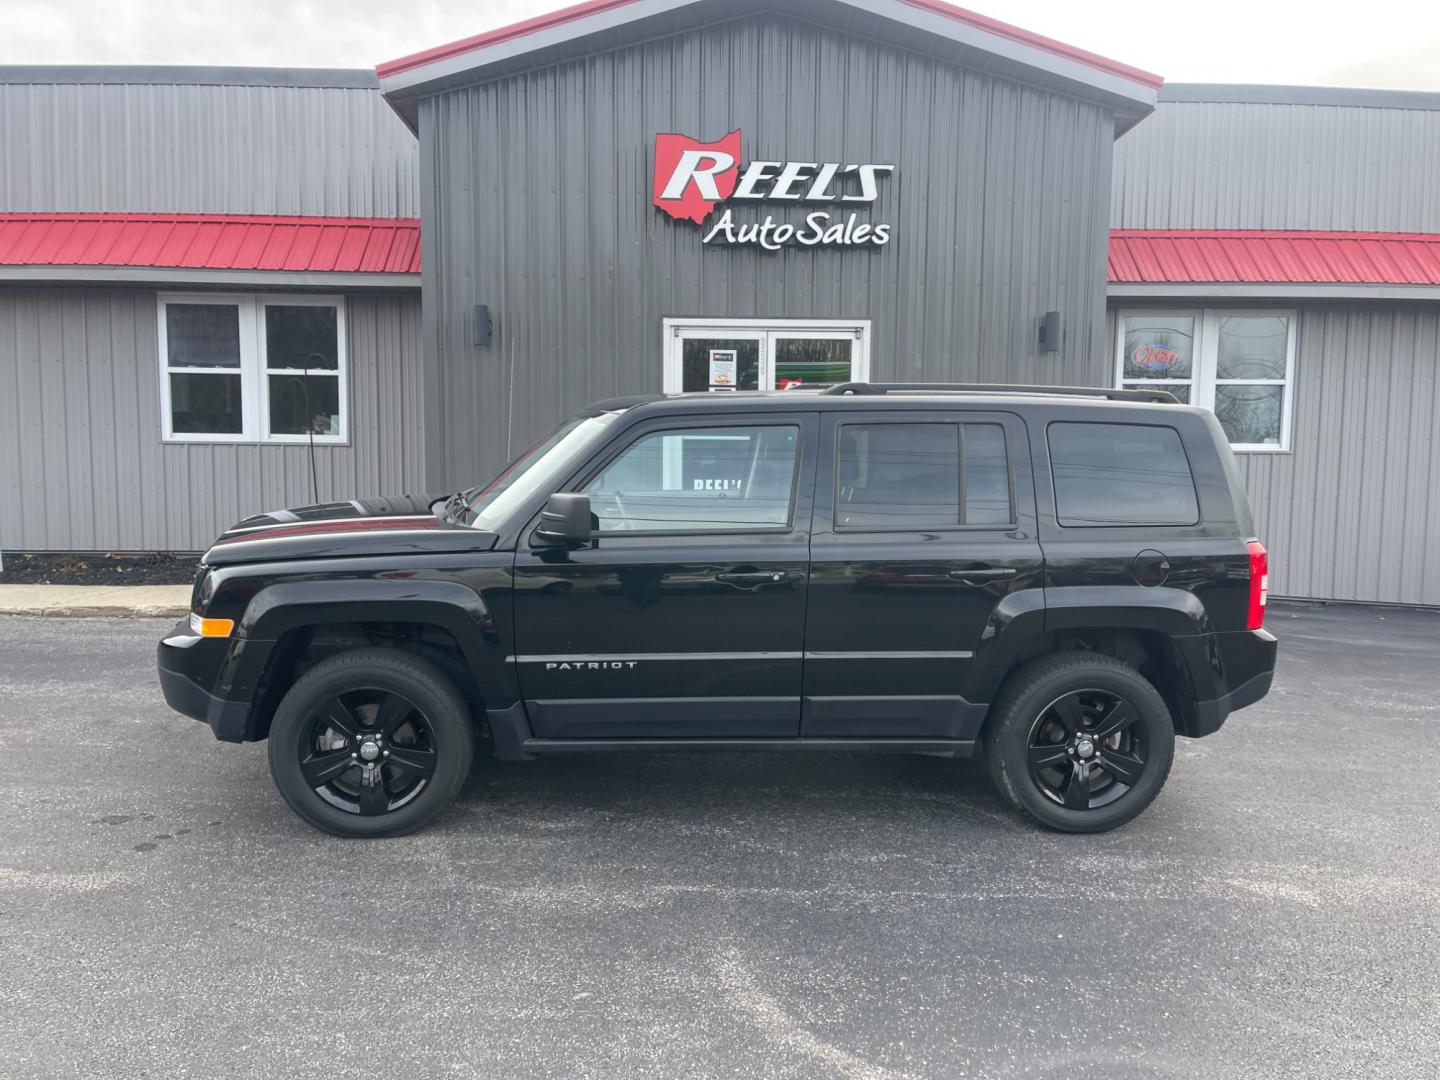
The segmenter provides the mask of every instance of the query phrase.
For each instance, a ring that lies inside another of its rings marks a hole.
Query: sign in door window
[[[683,392],[704,392],[710,390],[758,390],[760,386],[761,339],[757,336],[752,338],[686,338],[683,343]],[[729,382],[715,382],[718,375]]]

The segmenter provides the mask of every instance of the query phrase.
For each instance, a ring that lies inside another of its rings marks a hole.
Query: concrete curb
[[[72,586],[0,584],[0,615],[54,616],[59,617],[182,617],[188,613],[191,591],[190,585],[158,586]]]

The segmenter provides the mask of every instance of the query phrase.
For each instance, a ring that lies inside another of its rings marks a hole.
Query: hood
[[[273,511],[243,519],[219,537],[202,560],[210,567],[240,563],[344,556],[357,557],[489,550],[497,540],[493,534],[439,520],[432,507],[447,497],[443,495],[406,495],[321,504]]]

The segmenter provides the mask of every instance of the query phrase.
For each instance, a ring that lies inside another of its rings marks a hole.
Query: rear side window
[[[839,431],[835,525],[839,527],[902,531],[1009,524],[1014,520],[1004,430],[999,424],[909,423],[894,422],[875,424],[844,424]]]
[[[1167,426],[1096,423],[1054,423],[1049,426],[1048,436],[1059,525],[1070,527],[1133,525],[1193,525],[1199,522],[1198,500],[1192,474],[1178,431]]]

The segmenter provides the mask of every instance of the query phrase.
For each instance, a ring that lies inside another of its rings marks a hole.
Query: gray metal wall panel
[[[106,289],[0,288],[0,548],[7,550],[203,550],[219,531],[245,514],[311,502],[308,450],[305,446],[166,444],[161,441],[156,295],[153,291]],[[417,491],[422,487],[420,301],[416,294],[350,295],[346,306],[353,440],[350,446],[316,447],[321,498]]]
[[[1277,596],[1440,606],[1440,305],[1333,303],[1299,307],[1291,453],[1238,454],[1260,537],[1271,553],[1271,590]],[[1113,311],[1109,336],[1113,343]]]
[[[125,211],[293,214],[336,216],[415,216],[418,212],[416,140],[374,88],[200,85],[0,83],[0,211]]]
[[[1435,198],[1435,177],[1440,174],[1440,110],[1322,105],[1221,102],[1162,102],[1154,114],[1116,142],[1111,222],[1121,228],[1317,229],[1440,232],[1440,199]]]
[[[449,487],[492,471],[568,412],[597,397],[661,389],[663,316],[867,318],[873,320],[872,373],[876,378],[1099,382],[1105,378],[1103,293],[1113,116],[1100,107],[811,26],[769,16],[706,28],[423,100],[420,111],[428,362],[435,364],[427,468],[432,486]],[[651,206],[652,151],[657,131],[716,138],[741,127],[746,157],[895,162],[871,219],[895,223],[895,239],[881,251],[787,250],[782,254],[702,246],[700,229],[666,218]],[[1061,356],[1037,352],[1038,317],[1049,308],[1062,311],[1068,340]],[[496,346],[477,350],[468,344],[472,304],[489,303],[497,316]]]

